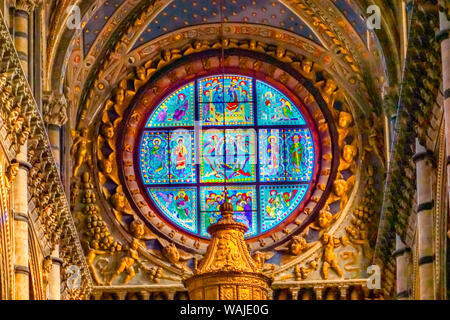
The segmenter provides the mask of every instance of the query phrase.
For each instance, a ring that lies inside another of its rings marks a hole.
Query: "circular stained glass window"
[[[314,179],[316,148],[312,132],[302,107],[270,84],[248,76],[226,74],[199,78],[175,90],[162,101],[149,115],[139,140],[139,168],[142,180],[151,204],[166,221],[192,235],[209,239],[207,228],[219,218],[219,207],[224,201],[226,192],[234,208],[235,219],[248,225],[247,239],[253,238],[277,228],[295,214],[306,199]]]

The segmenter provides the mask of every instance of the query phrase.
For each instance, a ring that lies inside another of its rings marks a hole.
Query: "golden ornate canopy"
[[[208,228],[208,232],[213,236],[210,244],[204,257],[194,271],[195,275],[184,281],[186,287],[192,300],[266,300],[268,297],[268,293],[271,281],[269,277],[265,276],[262,272],[262,265],[256,262],[250,255],[244,240],[244,234],[247,230],[247,226],[236,221],[233,216],[233,205],[227,201],[220,206],[222,216],[220,220]]]

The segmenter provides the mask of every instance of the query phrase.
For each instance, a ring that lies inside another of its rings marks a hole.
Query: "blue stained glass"
[[[203,131],[201,138],[201,182],[252,182],[256,181],[255,169],[256,165],[255,147],[256,141],[256,132],[252,129],[245,130],[243,129],[234,129],[220,130],[214,129]]]
[[[232,103],[243,102],[245,103],[254,101],[253,100],[252,83],[252,79],[247,77],[234,75],[225,75],[223,81],[225,88],[225,97],[224,102],[230,102]]]
[[[287,179],[291,181],[297,181],[306,182],[311,180],[314,166],[314,150],[312,137],[309,129],[305,128],[306,129],[289,129],[285,130],[285,139],[287,163],[286,168]]]
[[[224,142],[224,131],[222,130],[210,129],[212,130],[203,131],[200,137],[201,141],[200,140],[201,163],[200,167],[201,179],[201,183],[207,182],[224,183],[225,179],[225,171],[223,166]]]
[[[279,129],[261,129],[259,132],[260,178],[260,182],[271,181],[286,181],[285,168],[284,136],[283,130]]]
[[[225,126],[234,125],[245,126],[249,126],[254,124],[253,113],[253,103],[241,103],[243,102],[231,103],[211,102],[209,103],[203,103],[199,105],[200,111],[200,119],[202,119],[202,125],[207,126]]]
[[[253,102],[252,79],[248,77],[235,75],[228,75],[220,76],[214,76],[208,77],[198,80],[199,100],[200,103],[219,102],[231,103],[242,102]]]
[[[300,185],[296,186],[264,186],[260,188],[261,214],[262,218],[261,227],[261,231],[264,232],[274,227],[279,224],[294,211],[303,199],[308,188],[308,185]]]
[[[188,126],[193,126],[195,113],[194,112],[195,97],[194,92],[194,82],[192,82],[175,91],[166,98],[155,110],[150,117],[146,125],[147,128],[169,127]]]
[[[256,208],[257,210],[256,190],[256,186],[249,186],[237,187],[231,186],[227,188],[229,201],[233,204],[234,212],[234,218],[239,222],[246,224],[249,228],[244,237],[256,236],[257,232],[257,221]],[[201,219],[201,228],[200,232],[201,236],[209,238],[210,236],[207,231],[207,228],[212,224],[216,222],[220,216],[219,206],[224,202],[225,196],[225,192],[224,187],[202,187],[200,193]]]
[[[168,218],[178,226],[188,230],[194,233],[197,233],[197,188],[148,188],[148,192],[160,211]]]
[[[196,182],[195,153],[194,131],[180,130],[171,132],[170,137],[171,162],[170,175],[170,182],[174,183],[178,183],[182,182],[187,183],[191,183]]]
[[[197,236],[210,238],[206,228],[220,218],[219,207],[225,200],[224,185],[228,187],[228,194],[233,205],[235,219],[250,227],[244,237],[252,238],[280,226],[303,202],[313,177],[315,162],[315,147],[312,135],[301,112],[284,94],[268,84],[249,77],[233,75],[217,75],[196,80],[174,91],[151,113],[141,138],[139,158],[142,181],[147,186],[147,192],[158,212],[175,225]],[[194,130],[194,120],[196,115],[204,127],[197,136]]]
[[[214,76],[201,79],[198,81],[200,118],[204,126],[219,125],[235,125],[248,126],[254,124],[253,111],[253,96],[252,79],[247,77],[234,75]]]
[[[168,165],[169,161],[168,132],[163,132],[145,131],[142,137],[140,147],[140,165],[142,177],[145,184],[163,184],[169,182],[169,170]]]
[[[259,125],[305,125],[306,123],[298,108],[283,94],[279,91],[266,83],[260,81],[256,81],[256,87],[258,103],[258,107],[257,116]]]

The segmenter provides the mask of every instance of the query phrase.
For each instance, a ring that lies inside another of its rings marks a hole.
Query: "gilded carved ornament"
[[[79,131],[71,130],[73,142],[70,152],[71,156],[73,160],[73,177],[77,177],[79,170],[83,164],[87,161],[91,161],[88,151],[89,144],[93,141],[89,139],[89,129],[85,128]]]
[[[43,110],[42,110],[44,121],[45,123],[59,126],[63,126],[67,122],[68,118],[67,113],[67,107],[68,109],[67,101],[64,94],[56,94],[51,92],[44,95],[43,100]]]
[[[157,55],[143,66],[137,67],[135,72],[125,80],[129,83],[131,80],[134,88],[128,95],[125,90],[124,81],[116,92],[116,96],[109,100],[106,105],[105,114],[107,110],[114,110],[120,115],[122,115],[130,99],[144,83],[143,79],[157,70],[163,67],[169,58],[172,59],[172,55],[168,52],[164,52],[159,56]],[[356,169],[355,160],[358,153],[357,147],[353,144],[347,146],[346,141],[350,137],[354,139],[353,116],[346,111],[342,111],[342,119],[338,127],[340,143],[342,147],[341,154],[340,171],[350,170],[354,176]],[[335,184],[331,198],[334,201],[341,200],[341,211],[345,207],[348,197],[347,195],[351,190],[354,184],[353,180],[338,179],[339,181]],[[340,99],[339,91],[334,81],[328,79],[323,82],[318,84],[319,91],[324,95],[324,100],[332,107],[335,100]],[[302,74],[309,79],[315,79],[316,68],[312,62],[306,59],[294,57],[291,65],[297,69],[301,68]],[[101,136],[103,140],[99,139],[98,145],[100,147],[108,142],[108,131],[112,131],[110,126],[115,130],[118,126],[122,118],[117,121],[110,124],[106,120],[105,126],[101,128]],[[104,158],[100,167],[100,171],[107,174],[110,170],[108,163],[108,159]],[[191,50],[202,47],[206,50],[206,42],[202,42],[201,46],[196,42],[186,48]],[[274,48],[273,55],[280,57],[284,54],[282,48],[278,49]],[[138,112],[132,115],[132,121],[138,122],[141,116]],[[249,41],[241,41],[241,46],[252,46],[256,43]],[[340,111],[335,111],[336,116],[335,120],[339,122],[339,115]],[[323,214],[324,221],[330,218],[324,211]],[[303,251],[297,249],[298,254],[291,253],[291,255],[300,255]],[[175,51],[175,56],[173,60],[179,58],[178,51]],[[155,86],[155,93],[158,94],[159,88]],[[165,62],[160,64],[161,58],[163,61],[165,56]],[[116,206],[122,201],[117,201]],[[327,225],[323,221],[321,225]],[[186,54],[181,50],[181,54]],[[308,243],[308,248],[312,245]],[[293,239],[292,244],[296,243]]]
[[[30,14],[34,11],[35,7],[40,4],[40,0],[15,0],[15,5],[13,2],[12,6],[16,8],[16,10],[21,10],[26,12]]]

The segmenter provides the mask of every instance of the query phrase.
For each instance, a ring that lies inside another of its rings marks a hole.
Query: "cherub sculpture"
[[[341,245],[341,241],[337,238],[334,237],[327,233],[322,235],[322,242],[325,248],[323,254],[324,261],[322,267],[323,279],[327,280],[329,275],[329,268],[335,271],[338,276],[342,278],[343,274],[342,270],[339,265],[337,256],[333,250]]]
[[[80,168],[87,159],[88,157],[88,145],[91,141],[88,137],[88,128],[82,129],[80,134],[77,133],[77,131],[72,130],[72,138],[75,140],[71,148],[71,155],[74,161],[73,172],[73,176],[76,177]]]
[[[122,284],[127,284],[131,279],[135,277],[136,273],[134,267],[135,263],[136,264],[145,268],[142,264],[140,260],[138,250],[139,244],[138,240],[134,239],[129,247],[124,248],[123,251],[128,253],[121,260],[119,266],[116,271],[112,276],[109,282],[111,286],[115,278],[125,272],[128,273],[127,274]]]

